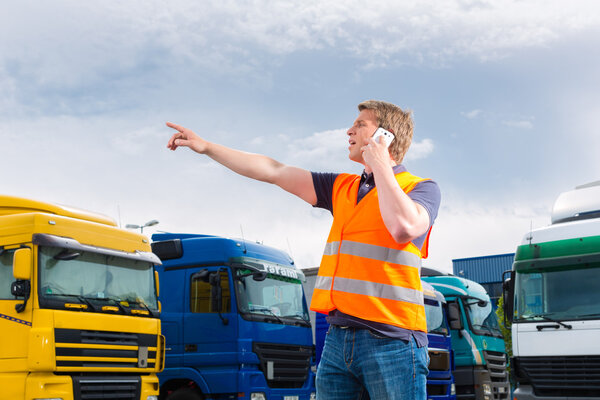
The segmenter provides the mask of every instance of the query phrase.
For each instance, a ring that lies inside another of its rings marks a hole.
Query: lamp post
[[[158,220],[151,220],[142,225],[132,224],[127,224],[126,227],[128,229],[138,229],[138,227],[141,231],[141,233],[143,233],[143,229],[146,227],[157,225],[159,222]]]

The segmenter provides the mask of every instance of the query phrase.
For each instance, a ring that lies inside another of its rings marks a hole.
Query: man
[[[428,356],[424,306],[420,275],[421,258],[427,256],[428,234],[439,209],[440,193],[436,182],[412,175],[400,164],[412,140],[413,126],[411,115],[390,103],[370,100],[358,105],[359,115],[347,134],[349,138],[349,158],[365,166],[362,176],[346,174],[317,173],[284,164],[262,155],[243,152],[206,141],[188,129],[171,123],[166,125],[177,130],[166,146],[172,150],[184,146],[210,157],[238,174],[276,185],[315,206],[330,210],[334,218],[323,256],[311,302],[311,310],[327,314],[330,327],[317,374],[317,397],[321,400],[372,399],[425,399]],[[379,126],[395,134],[389,149],[380,137],[376,142],[372,137]]]

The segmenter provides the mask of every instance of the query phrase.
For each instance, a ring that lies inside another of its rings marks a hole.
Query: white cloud
[[[465,56],[486,60],[505,56],[516,50],[546,46],[570,35],[598,26],[600,19],[600,4],[589,0],[573,1],[567,9],[561,4],[538,0],[526,2],[513,0],[500,3],[488,1],[466,2],[461,0],[444,2],[429,0],[416,3],[381,0],[371,2],[368,7],[358,0],[319,1],[315,0],[276,2],[261,0],[246,3],[237,1],[136,1],[122,2],[114,0],[87,4],[68,1],[45,3],[22,1],[4,7],[0,22],[0,65],[10,65],[22,80],[33,79],[42,87],[69,89],[83,86],[94,87],[100,80],[138,79],[158,68],[169,68],[182,62],[216,73],[260,71],[277,64],[277,57],[303,51],[335,49],[373,66],[386,66],[402,64],[444,64]]]
[[[120,152],[128,156],[142,156],[148,151],[149,147],[164,142],[166,145],[166,139],[168,136],[163,129],[156,127],[145,127],[145,128],[129,131],[122,132],[118,131],[109,132],[105,133],[115,151]]]
[[[529,119],[523,120],[510,120],[502,121],[503,125],[514,128],[521,129],[526,129],[528,130],[533,128],[534,127],[533,122],[532,123],[533,118]]]
[[[265,137],[263,136],[257,136],[250,140],[250,144],[253,145],[259,146],[264,144],[265,142]]]
[[[244,49],[251,46],[273,54],[288,54],[300,51],[336,48],[371,63],[377,60],[383,65],[402,63],[445,62],[457,56],[474,56],[482,60],[504,56],[514,50],[547,45],[567,35],[596,26],[600,20],[598,3],[591,1],[578,1],[566,10],[561,4],[550,4],[542,0],[523,2],[515,0],[499,3],[490,1],[472,2],[458,1],[440,2],[431,0],[417,3],[382,0],[371,2],[367,8],[359,0],[276,2],[261,0],[243,5],[236,1],[195,4],[176,3],[151,26],[143,26],[167,44],[173,39],[179,44],[186,43],[180,39],[186,37],[189,48],[177,48],[190,55],[192,48],[207,49],[213,37],[220,37],[231,47],[225,46],[221,54],[229,52],[247,54]],[[155,34],[166,31],[167,36]],[[198,59],[207,55],[200,52]]]
[[[348,159],[348,142],[346,134],[347,129],[337,129],[314,133],[310,136],[305,138],[292,140],[287,147],[290,163],[312,169],[332,171],[346,171],[350,168],[356,169],[355,164]]]
[[[15,95],[17,90],[17,86],[14,78],[9,75],[8,71],[3,70],[1,63],[0,65],[0,109],[5,110],[9,112],[14,110],[16,103]]]
[[[414,160],[426,158],[428,156],[434,151],[434,145],[431,139],[426,138],[419,142],[413,142],[410,147],[406,156],[406,160]]]
[[[479,109],[475,109],[467,112],[461,112],[460,114],[468,119],[474,119],[478,117],[481,113],[482,111]]]

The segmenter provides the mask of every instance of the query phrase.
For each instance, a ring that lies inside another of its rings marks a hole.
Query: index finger
[[[179,132],[183,132],[185,128],[176,124],[170,122],[166,122],[166,125],[171,128],[178,130]]]

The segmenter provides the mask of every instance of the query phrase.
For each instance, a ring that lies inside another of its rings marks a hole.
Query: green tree
[[[511,325],[510,321],[505,322],[504,318],[503,297],[500,297],[497,304],[496,314],[498,318],[500,329],[504,339],[506,354],[507,352],[508,361],[512,358],[513,353],[512,350],[512,346]],[[513,377],[511,371],[511,365],[507,361],[507,371],[509,375],[509,379],[512,387],[515,388],[515,382],[513,382]]]

